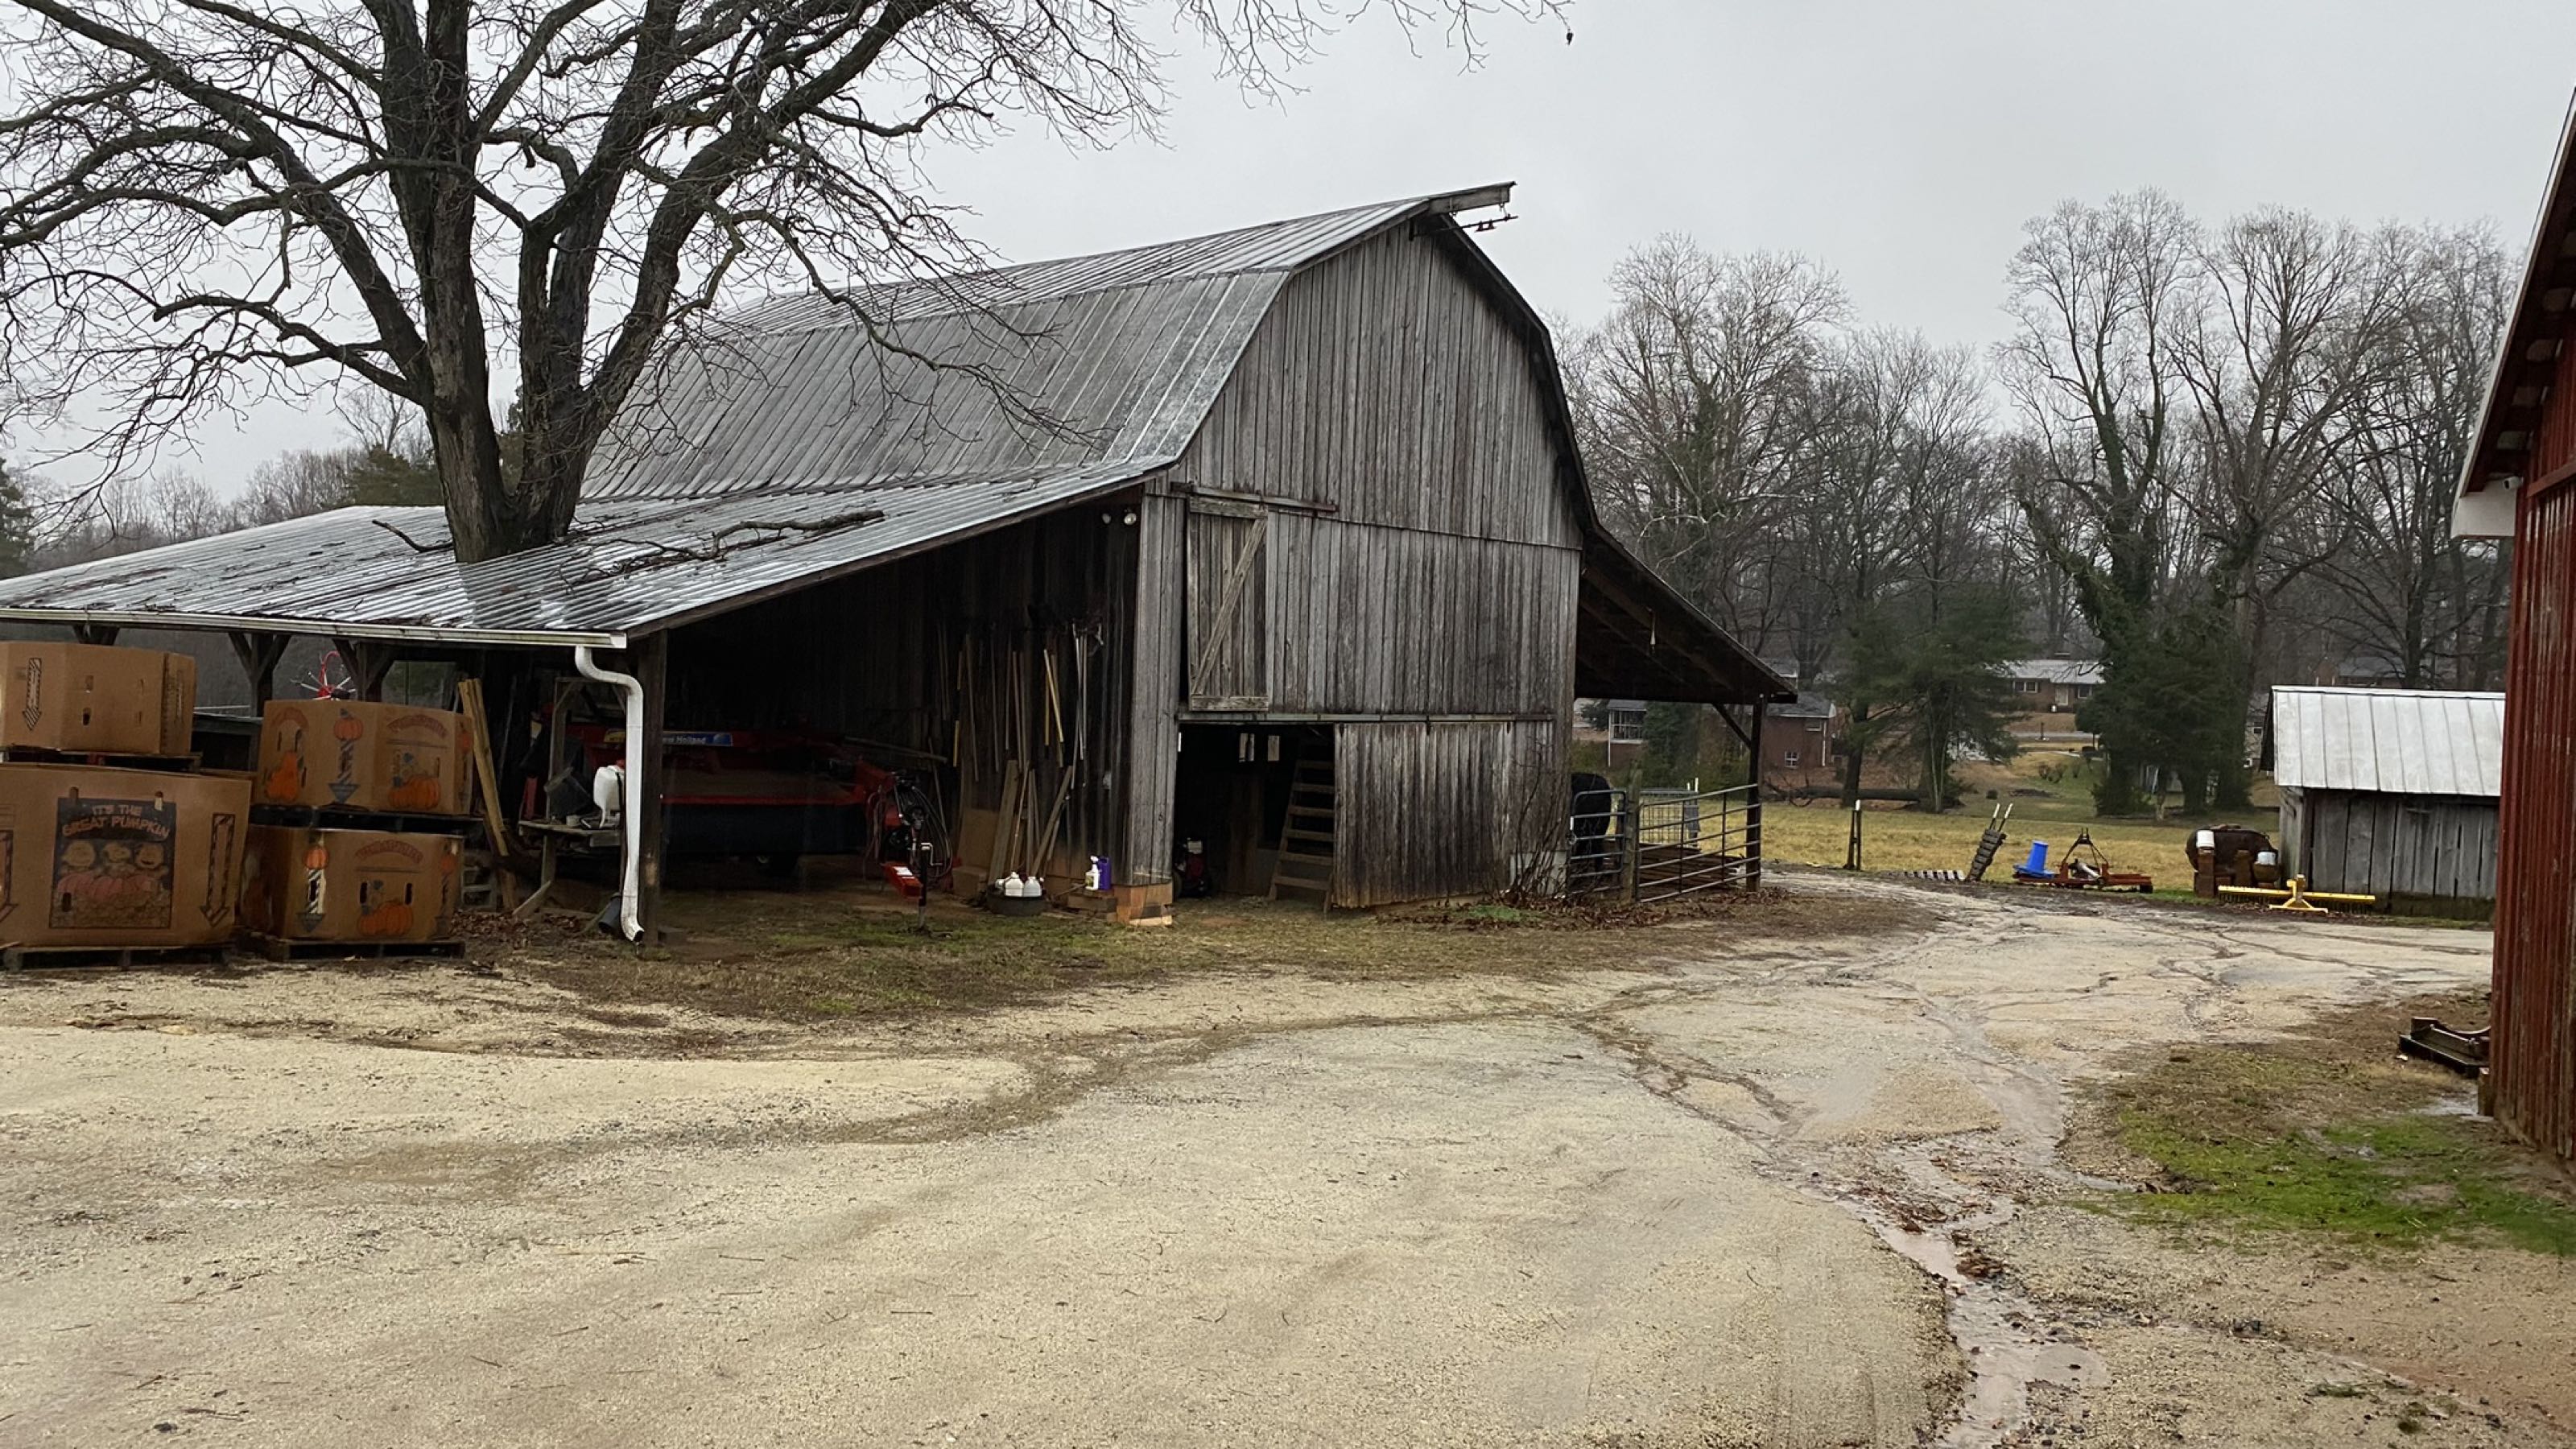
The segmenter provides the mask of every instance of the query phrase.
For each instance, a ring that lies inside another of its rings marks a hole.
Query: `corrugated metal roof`
[[[0,617],[64,617],[137,624],[186,620],[215,626],[469,641],[622,644],[628,637],[780,587],[897,557],[1121,487],[1131,476],[1122,466],[1060,469],[1031,477],[938,478],[844,492],[751,491],[712,498],[599,499],[580,506],[571,540],[475,566],[454,562],[444,512],[437,508],[351,508],[7,581]]]
[[[961,276],[862,289],[853,297],[858,311],[881,323],[1049,301],[1132,286],[1180,280],[1293,270],[1464,192],[1380,203],[1175,241],[1078,257],[1035,262]],[[837,327],[848,322],[850,309],[806,292],[755,303],[738,315],[767,331],[803,326]]]
[[[2282,787],[2469,797],[2500,797],[2504,695],[2497,693],[2319,687],[2275,687],[2272,693],[2270,742],[2276,784]]]
[[[1037,471],[1129,460],[1135,473],[1166,464],[1187,445],[1291,271],[1435,205],[1440,198],[1416,198],[1132,250],[858,292],[846,306],[808,295],[757,305],[720,330],[712,345],[678,355],[655,389],[628,408],[593,466],[587,497],[706,496],[744,489],[844,489],[877,486],[876,479]]]
[[[1123,251],[860,292],[855,308],[802,297],[747,308],[641,388],[594,462],[570,541],[477,566],[456,565],[439,509],[352,509],[0,582],[0,617],[505,640],[611,643],[778,587],[897,556],[1115,489],[1174,461],[1195,432],[1291,272],[1409,218],[1488,200],[1490,191],[1408,199]],[[760,529],[753,524],[829,520],[865,510],[882,517],[828,530]]]

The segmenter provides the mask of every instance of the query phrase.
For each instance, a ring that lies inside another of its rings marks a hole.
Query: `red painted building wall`
[[[2560,384],[2554,388],[2528,477],[2545,485],[2524,491],[2518,501],[2512,588],[2512,633],[2507,678],[2505,753],[2493,985],[2492,1106],[2497,1117],[2537,1146],[2576,1159],[2576,482],[2550,481],[2576,452],[2576,388],[2567,385],[2572,347],[2560,356]]]

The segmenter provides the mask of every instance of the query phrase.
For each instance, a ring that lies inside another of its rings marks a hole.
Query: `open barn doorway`
[[[1299,765],[1328,764],[1332,756],[1332,730],[1320,725],[1245,722],[1182,725],[1175,800],[1176,888],[1186,890],[1197,871],[1189,862],[1190,842],[1198,842],[1208,894],[1263,895],[1271,889]]]

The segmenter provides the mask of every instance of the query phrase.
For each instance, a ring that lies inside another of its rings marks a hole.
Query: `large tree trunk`
[[[505,476],[499,437],[482,398],[473,398],[458,405],[445,400],[428,411],[428,424],[456,556],[460,563],[479,563],[553,540],[535,530]]]
[[[509,447],[493,425],[488,408],[467,406],[433,412],[430,427],[458,561],[477,563],[562,541],[569,531],[585,471],[587,448],[558,444],[545,448],[525,432]]]
[[[1864,761],[1864,751],[1860,741],[1869,718],[1869,705],[1865,702],[1855,703],[1844,737],[1844,764],[1841,803],[1847,811],[1860,800],[1861,780]]]

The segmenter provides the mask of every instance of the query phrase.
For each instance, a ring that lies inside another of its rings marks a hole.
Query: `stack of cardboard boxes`
[[[264,714],[242,911],[245,933],[275,956],[300,943],[363,944],[379,948],[452,940],[462,887],[463,833],[472,798],[471,755],[462,716],[448,711],[339,699],[271,701]]]
[[[200,770],[191,748],[196,682],[193,658],[159,651],[70,643],[3,642],[0,657],[0,949],[16,961],[219,950],[238,936],[276,956],[301,943],[363,944],[380,950],[453,939],[472,781],[462,717],[446,711],[333,699],[276,701],[266,707],[256,776]]]
[[[196,770],[190,744],[195,702],[195,661],[186,655],[74,643],[10,642],[0,648],[0,946],[13,960],[219,949],[235,934],[250,801],[250,780]]]

